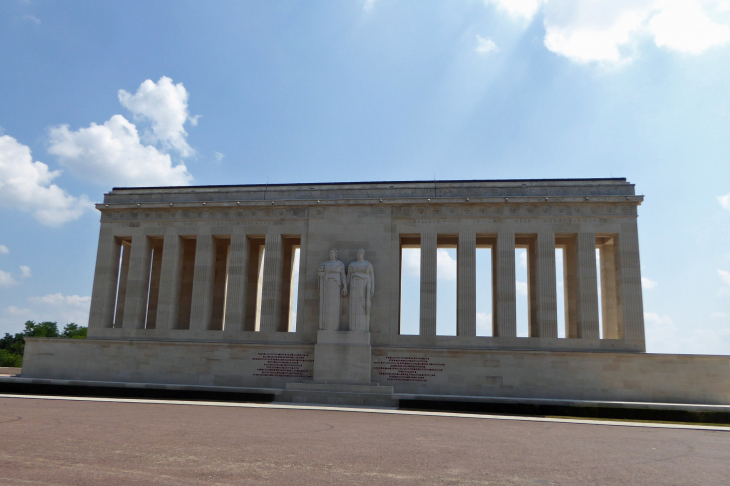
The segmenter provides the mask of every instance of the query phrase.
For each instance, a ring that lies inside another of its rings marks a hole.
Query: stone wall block
[[[516,337],[516,284],[515,261],[515,232],[498,232],[496,247],[492,249],[493,303],[493,337]]]
[[[244,327],[246,300],[246,293],[248,274],[249,252],[249,245],[247,236],[244,234],[235,234],[231,236],[231,244],[229,252],[229,258],[224,329],[225,332],[243,331]]]
[[[457,336],[476,336],[476,233],[471,232],[469,233],[460,233],[459,237],[457,255]]]
[[[274,332],[279,330],[281,307],[281,300],[283,261],[283,243],[281,234],[267,234],[265,238],[264,263],[262,289],[261,308],[260,331]]]
[[[437,288],[437,233],[421,233],[420,289],[420,335],[436,335]]]
[[[127,281],[127,285],[123,319],[123,328],[128,329],[144,329],[147,306],[147,302],[149,286],[149,279],[152,251],[151,239],[144,235],[135,235],[132,240]]]
[[[201,234],[197,236],[191,309],[190,322],[190,330],[207,330],[210,326],[212,310],[215,256],[216,245],[212,235]]]
[[[91,329],[96,328],[113,328],[114,311],[118,277],[121,245],[114,236],[111,227],[102,227],[99,237],[91,303],[88,327]]]

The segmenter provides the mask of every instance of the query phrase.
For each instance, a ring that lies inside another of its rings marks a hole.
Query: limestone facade
[[[556,180],[395,182],[145,188],[114,188],[99,205],[101,226],[89,324],[89,338],[246,342],[260,341],[263,332],[272,343],[315,344],[320,326],[320,266],[333,247],[346,268],[357,261],[356,251],[363,248],[378,280],[378,288],[369,301],[368,324],[372,346],[433,346],[462,348],[645,351],[636,209],[643,199],[625,179]],[[457,248],[457,336],[436,336],[436,254],[439,247]],[[400,334],[401,249],[421,248],[420,333],[416,336]],[[526,248],[528,256],[529,337],[516,338],[515,248]],[[555,248],[565,249],[566,339],[558,339]],[[490,248],[492,257],[492,296],[476,295],[475,249]],[[476,336],[476,299],[492,298],[492,337]],[[295,322],[291,302],[294,253],[299,250],[299,275]],[[342,296],[341,330],[349,330],[349,296]],[[596,248],[601,252],[601,283],[596,280]],[[599,336],[599,312],[603,321],[603,336]],[[603,296],[599,304],[598,285]]]

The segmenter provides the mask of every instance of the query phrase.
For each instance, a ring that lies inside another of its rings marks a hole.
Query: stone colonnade
[[[138,234],[131,237],[114,236],[110,228],[103,228],[100,235],[89,322],[89,328],[156,329],[166,330],[187,329],[192,331],[223,330],[227,332],[250,330],[275,332],[288,330],[291,301],[285,298],[291,294],[290,282],[295,249],[300,245],[301,237],[292,238],[279,234],[267,234],[263,238],[242,234],[222,235],[200,234],[184,237],[177,234],[155,235]]]
[[[476,336],[476,248],[491,247],[492,263],[492,324],[494,337],[516,337],[516,306],[515,249],[521,247],[527,250],[528,275],[529,337],[558,338],[555,248],[564,248],[565,307],[566,311],[566,337],[584,339],[609,339],[644,340],[643,313],[637,232],[628,232],[607,236],[584,232],[573,234],[559,234],[544,232],[517,235],[512,232],[500,232],[495,235],[481,235],[471,232],[460,233],[456,236],[443,236],[433,232],[424,232],[417,236],[411,235],[402,238],[401,248],[415,247],[415,239],[420,240],[420,335],[431,336],[436,335],[436,286],[437,248],[443,245],[457,248],[457,336]],[[600,250],[602,307],[599,311],[596,248]],[[599,336],[599,312],[603,314],[603,336]]]

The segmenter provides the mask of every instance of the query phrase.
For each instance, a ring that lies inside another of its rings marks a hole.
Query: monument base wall
[[[730,405],[730,358],[726,356],[674,355],[632,353],[562,352],[468,349],[448,349],[372,346],[371,382],[394,388],[395,394],[531,398],[709,404]],[[28,338],[21,377],[26,378],[241,387],[276,388],[285,389],[287,383],[307,383],[313,381],[314,345],[292,344],[218,343],[85,339]]]

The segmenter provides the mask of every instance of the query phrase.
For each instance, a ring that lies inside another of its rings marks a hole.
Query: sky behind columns
[[[20,331],[27,319],[87,323],[99,222],[93,204],[114,186],[134,185],[320,182],[386,180],[625,177],[647,198],[638,210],[648,351],[730,354],[730,106],[730,2],[718,0],[622,0],[583,2],[576,0],[509,0],[409,1],[386,0],[243,2],[49,2],[10,0],[0,3],[0,333]]]

